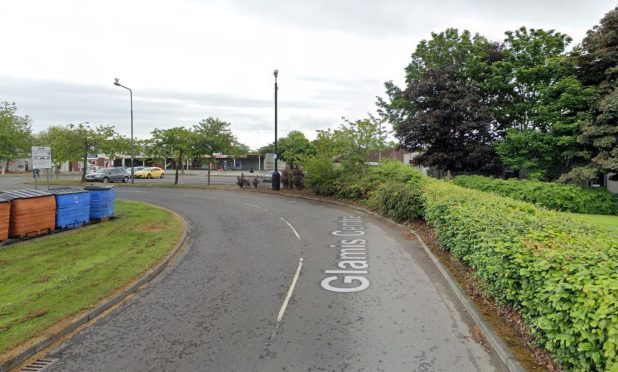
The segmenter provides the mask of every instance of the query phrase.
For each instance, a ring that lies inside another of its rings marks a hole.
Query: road
[[[190,221],[189,242],[181,257],[150,284],[113,312],[51,352],[49,356],[59,359],[47,369],[57,371],[190,371],[488,371],[505,369],[496,355],[476,342],[472,335],[472,322],[420,246],[414,241],[404,239],[396,228],[372,216],[350,209],[316,202],[264,194],[209,190],[127,189],[118,189],[118,197],[150,202],[178,211]]]
[[[23,175],[0,175],[0,191],[6,190],[30,188],[34,188],[33,179],[31,176]],[[235,185],[237,181],[237,176],[241,176],[241,172],[234,172],[213,171],[211,175],[211,185]],[[207,185],[207,172],[200,170],[193,170],[184,175],[179,175],[179,184],[198,184]],[[174,183],[174,173],[166,173],[164,179],[135,179],[136,185],[145,184],[153,184],[170,185]],[[245,177],[250,180],[257,176],[259,180],[262,180],[267,172],[263,172],[258,175],[257,173],[242,172]],[[73,174],[63,174],[58,177],[59,180],[79,180],[81,176]],[[47,180],[43,174],[38,180],[41,189],[45,189]],[[260,183],[261,187],[270,187],[270,183],[266,184]],[[52,182],[57,178],[54,175]]]

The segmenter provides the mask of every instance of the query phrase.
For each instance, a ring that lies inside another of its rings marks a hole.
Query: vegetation
[[[610,370],[618,368],[618,252],[618,231],[591,225],[567,214],[539,208],[529,203],[460,187],[448,182],[434,180],[424,177],[408,166],[398,163],[389,163],[360,170],[333,169],[323,160],[312,164],[311,187],[318,193],[352,199],[396,220],[403,222],[423,218],[435,229],[441,247],[451,252],[454,258],[471,267],[488,292],[499,301],[519,311],[537,342],[551,352],[559,363],[567,370]],[[325,176],[320,181],[315,178],[318,173]]]
[[[566,184],[512,179],[506,180],[480,176],[459,176],[454,178],[453,183],[463,187],[485,191],[519,200],[525,201],[554,210],[586,214],[618,214],[618,196],[602,188],[597,189],[580,187]]]
[[[420,164],[447,170],[498,174],[503,168],[528,169],[531,178],[546,180],[592,180],[600,173],[618,173],[618,99],[616,61],[618,12],[618,7],[607,14],[573,52],[567,52],[571,37],[553,30],[521,28],[505,32],[506,38],[501,42],[491,41],[480,35],[454,29],[432,34],[430,39],[421,41],[412,55],[412,60],[406,68],[406,87],[401,89],[391,82],[385,83],[387,99],[378,99],[379,111],[384,119],[393,124],[398,141],[407,150],[420,152],[416,159]]]
[[[30,148],[32,139],[32,135],[30,125],[30,120],[27,116],[23,117],[16,115],[17,108],[14,103],[0,102],[0,168],[7,169],[10,161],[30,153]]]
[[[146,204],[124,201],[117,201],[116,213],[119,219],[85,227],[77,230],[10,245],[0,250],[0,280],[3,284],[0,288],[0,354],[5,352],[62,320],[94,305],[146,271],[168,253],[176,245],[182,230],[182,222],[171,213]]]

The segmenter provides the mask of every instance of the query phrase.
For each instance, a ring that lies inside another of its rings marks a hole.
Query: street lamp
[[[131,183],[135,184],[134,183],[134,162],[135,158],[134,153],[134,144],[133,123],[133,115],[132,94],[132,90],[129,88],[125,86],[120,84],[118,78],[115,78],[114,86],[118,86],[128,90],[130,92],[130,96],[131,118]]]
[[[274,89],[275,99],[275,143],[274,141],[275,149],[275,170],[272,175],[272,190],[280,190],[280,175],[277,168],[278,162],[277,136],[277,95],[278,87],[277,83],[278,71],[279,70],[275,69],[273,75],[274,73],[275,81]]]

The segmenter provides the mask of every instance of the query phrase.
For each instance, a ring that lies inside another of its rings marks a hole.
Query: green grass
[[[612,215],[596,215],[582,214],[568,213],[569,215],[574,217],[578,219],[589,223],[594,226],[603,228],[607,228],[615,230],[618,230],[618,216]]]
[[[168,211],[146,204],[119,200],[116,204],[116,215],[120,218],[63,233],[14,244],[0,249],[0,354],[35,336],[60,321],[92,306],[136,278],[162,259],[175,246],[184,228],[180,219]]]

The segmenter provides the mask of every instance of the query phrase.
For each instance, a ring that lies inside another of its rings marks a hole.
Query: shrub
[[[576,213],[591,214],[618,214],[618,196],[614,195],[605,189],[586,188],[573,185],[525,180],[504,180],[480,176],[457,176],[453,182],[460,186],[490,192],[539,205],[551,209]]]
[[[451,251],[455,258],[471,266],[488,291],[500,301],[512,305],[519,310],[539,343],[543,345],[568,369],[595,370],[618,368],[618,236],[615,232],[594,230],[585,224],[567,218],[562,214],[537,208],[530,204],[459,187],[439,181],[431,181],[425,191],[425,218],[436,230],[440,245]]]
[[[331,160],[327,157],[313,157],[306,160],[305,165],[306,176],[305,183],[315,192],[324,195],[333,195],[335,191],[334,186],[334,182],[338,176],[338,172],[333,168]]]
[[[398,222],[419,220],[423,215],[423,200],[421,188],[415,185],[391,181],[391,182],[383,184],[373,193],[367,203],[369,207],[378,211],[382,214]]]

